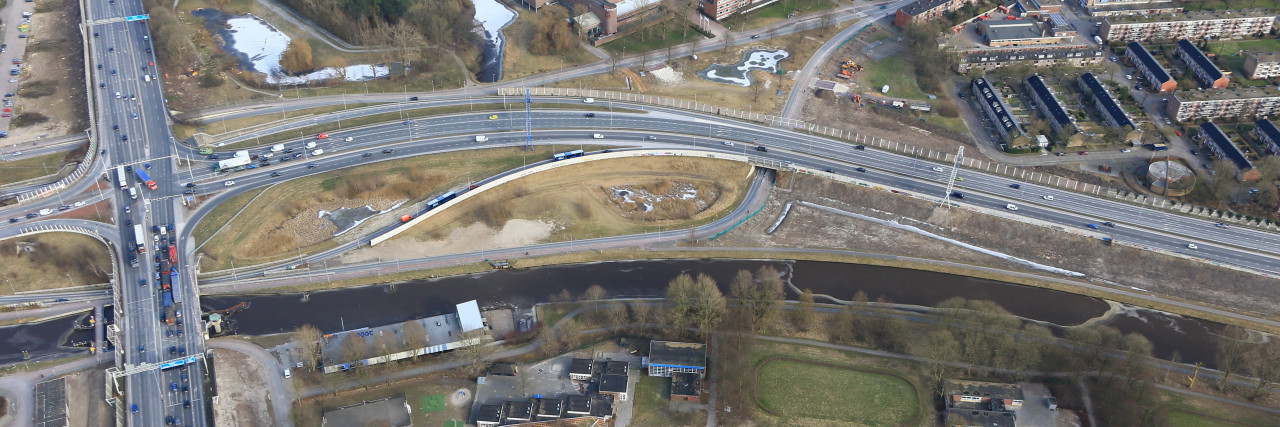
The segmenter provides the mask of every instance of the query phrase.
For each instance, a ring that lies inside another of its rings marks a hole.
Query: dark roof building
[[[960,9],[966,4],[971,4],[976,3],[976,0],[919,0],[904,6],[896,11],[894,21],[895,25],[901,28],[905,28],[908,24],[923,22],[935,19],[950,11]]]
[[[508,401],[503,403],[502,411],[504,415],[504,423],[515,421],[515,422],[530,421],[532,416],[533,408],[533,402],[522,402]]]
[[[606,374],[600,376],[599,387],[599,391],[602,393],[611,393],[621,395],[626,395],[628,379],[626,375],[610,375]],[[620,396],[620,401],[626,401],[625,397]]]
[[[1015,384],[996,383],[976,381],[969,381],[947,380],[945,385],[948,407],[954,407],[958,404],[967,403],[986,403],[994,401],[1001,401],[1004,406],[1010,408],[1022,406],[1024,394],[1021,387]]]
[[[1015,427],[1015,413],[1009,412],[971,409],[949,408],[946,413],[945,425],[949,427]]]
[[[1012,143],[1016,138],[1026,136],[1017,120],[1010,112],[1008,107],[999,91],[993,87],[984,77],[973,80],[971,88],[978,101],[982,106],[987,118],[992,122],[1006,144]]]
[[[535,398],[536,418],[540,420],[553,419],[557,419],[564,416],[563,410],[564,410],[563,400],[558,398]]]
[[[1071,127],[1073,123],[1071,119],[1055,95],[1044,81],[1039,75],[1033,75],[1027,78],[1026,84],[1032,97],[1036,101],[1040,111],[1045,117],[1055,132],[1060,132],[1065,128]]]
[[[590,395],[591,403],[590,415],[596,417],[609,418],[614,415],[614,396],[607,394],[598,394]]]
[[[1084,91],[1094,100],[1095,106],[1101,113],[1109,126],[1136,128],[1131,120],[1115,100],[1096,77],[1091,73],[1084,73],[1080,78]]]
[[[594,364],[592,359],[578,358],[573,358],[570,363],[569,376],[571,380],[586,381],[590,381],[594,372]]]
[[[1262,147],[1262,151],[1272,155],[1280,155],[1280,130],[1270,120],[1262,119],[1255,122],[1254,134]]]
[[[565,416],[567,417],[585,415],[590,415],[590,409],[591,399],[586,395],[570,395],[566,397],[564,405],[565,409]]]
[[[1057,64],[1066,64],[1076,66],[1083,66],[1100,64],[1106,56],[1103,49],[1084,45],[1047,45],[1031,47],[988,48],[965,50],[959,52],[959,59],[956,64],[956,71],[963,74],[971,69],[978,68],[988,71],[1008,65],[1025,64],[1033,66],[1049,66]]]
[[[690,373],[674,373],[671,378],[671,385],[670,400],[675,401],[677,400],[686,401],[700,402],[701,392],[701,380],[696,374]]]
[[[977,24],[978,31],[989,46],[996,47],[1057,44],[1071,41],[1074,33],[1070,34],[1056,35],[1047,30],[1038,22],[1020,19],[1012,20],[992,20],[982,21]]]
[[[1147,49],[1139,43],[1135,42],[1129,42],[1126,55],[1136,66],[1140,74],[1146,78],[1160,92],[1170,92],[1176,89],[1177,84],[1172,77]]]
[[[490,374],[504,376],[515,376],[518,372],[518,368],[515,364],[507,362],[495,362],[490,368]]]
[[[706,360],[706,344],[659,341],[651,341],[649,357],[649,376],[670,377],[673,372],[687,372],[696,373],[705,378]]]
[[[1200,127],[1200,138],[1204,147],[1210,151],[1215,157],[1229,161],[1238,169],[1237,179],[1244,181],[1253,181],[1259,179],[1259,174],[1245,155],[1225,133],[1219,126],[1212,122],[1205,122]]]
[[[610,361],[601,362],[603,366],[597,366],[596,371],[606,375],[620,375],[624,376],[628,375],[628,363],[624,361]]]
[[[502,412],[503,406],[497,405],[481,405],[478,411],[477,418],[477,423],[478,427],[494,427],[498,425],[502,422]]]
[[[1226,88],[1229,83],[1229,79],[1226,73],[1222,71],[1197,47],[1192,43],[1186,39],[1182,39],[1177,42],[1177,50],[1180,58],[1187,63],[1190,69],[1203,86],[1215,88]]]

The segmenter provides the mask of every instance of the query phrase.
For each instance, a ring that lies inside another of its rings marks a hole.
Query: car
[[[855,145],[854,148],[856,150],[864,150],[867,148],[863,145]]]
[[[13,93],[5,93],[4,96],[5,98],[9,98],[15,96],[15,94]]]
[[[221,157],[217,154],[212,154],[207,158],[210,160],[219,160],[220,158]]]
[[[964,181],[964,178],[960,176],[957,176],[955,179],[955,181]]]
[[[183,405],[184,408],[190,408],[191,402],[190,404],[190,400],[184,400]]]
[[[185,371],[180,374],[180,378],[182,382],[188,382],[188,375]]]
[[[650,135],[646,137],[646,140],[656,140],[656,136]]]
[[[596,114],[594,113],[592,113],[588,112],[590,113],[585,113],[584,117],[592,118],[596,116]]]
[[[1185,246],[1189,249],[1198,249],[1198,246],[1193,243],[1189,243]]]
[[[139,409],[137,404],[132,404],[131,409],[132,413],[138,413]],[[96,36],[96,33],[95,34]]]
[[[138,115],[137,113],[133,113],[132,116],[133,119],[136,120],[138,119]]]
[[[1126,149],[1121,149],[1120,152],[1124,153],[1128,153],[1132,151],[1131,149],[1125,148]]]
[[[69,210],[73,207],[69,205],[61,205],[63,206],[59,206],[58,210],[63,211]]]
[[[283,175],[279,172],[273,172],[269,175],[272,177],[278,177]]]
[[[966,97],[965,93],[963,92],[958,92],[958,97],[961,99],[965,99]]]
[[[171,385],[171,391],[177,392],[176,391],[178,390],[178,386],[177,382],[172,382]],[[176,353],[176,348],[175,350],[172,346],[171,349],[171,354]]]
[[[127,205],[125,205],[123,211],[124,209],[124,213],[127,214],[131,213],[131,207]],[[132,222],[128,219],[126,219],[126,225],[131,225],[130,222]]]
[[[111,75],[113,76],[117,75],[117,70],[113,69],[111,71]]]
[[[1132,80],[1132,75],[1130,75],[1126,74],[1125,77],[1128,80]]]
[[[372,153],[365,153],[361,156],[364,157],[371,157],[372,155]]]
[[[319,165],[315,163],[311,163],[307,165],[308,169],[315,168],[319,166]]]
[[[0,113],[0,117],[10,117],[13,115],[10,113]]]
[[[490,120],[494,120],[498,119],[498,115],[491,115],[487,118]]]
[[[1050,195],[1044,195],[1041,197],[1045,200],[1049,200],[1050,201],[1054,200],[1054,196]]]
[[[132,226],[132,222],[130,218],[126,218],[124,221],[124,225],[127,226]]]
[[[1110,227],[1116,227],[1116,225],[1114,222],[1106,221],[1108,222],[1104,222],[1103,225]]]
[[[754,35],[753,35],[749,38],[753,39],[757,39],[760,38],[760,35],[758,34]]]
[[[145,51],[149,54],[152,53],[152,49],[149,47],[147,47]]]
[[[193,181],[192,183],[187,183],[186,182],[185,187],[189,188],[193,188],[197,186],[196,185]]]
[[[119,130],[119,126],[117,125],[113,125],[113,131],[117,131]]]
[[[349,136],[344,139],[345,142],[351,142],[355,139],[354,138]],[[268,152],[263,156],[269,157],[273,154]]]
[[[131,172],[133,171],[133,167],[130,165],[126,165],[125,168],[126,172]]]
[[[1090,223],[1086,225],[1088,226],[1087,227],[1091,229],[1099,229],[1099,228],[1096,224]]]
[[[828,168],[829,169],[824,169],[824,172],[831,173],[835,174],[834,173],[836,172],[832,169]]]
[[[867,172],[867,169],[863,167],[857,167],[855,170],[859,172],[863,172],[863,173]]]
[[[767,147],[763,146],[758,146],[754,148],[757,151],[764,152],[768,152],[768,151]]]
[[[29,219],[31,218],[35,218],[39,216],[39,214],[34,213],[30,213],[25,215],[25,217]]]
[[[952,197],[959,199],[963,199],[964,197],[963,193],[956,191],[951,194],[951,198]]]
[[[229,180],[224,182],[224,186],[233,186],[235,183],[235,181]]]
[[[0,138],[7,138],[8,136],[8,135],[7,131],[0,131]]]
[[[22,155],[22,152],[18,151],[14,151],[16,152],[12,153],[12,156],[17,157]]]
[[[1013,211],[1017,211],[1019,207],[1013,204],[1006,204],[1005,208],[1008,210]]]
[[[139,345],[138,348],[138,352],[141,353],[145,353],[145,346],[143,345]]]
[[[1181,137],[1183,135],[1181,131],[1179,130],[1180,131],[1175,131],[1175,135]],[[1194,151],[1196,150],[1191,150]]]
[[[15,223],[21,220],[19,219],[21,218],[10,218],[9,221],[11,223]]]
[[[385,154],[389,154],[393,153],[394,150],[392,149],[385,149],[381,151],[383,152],[381,153]]]
[[[186,195],[192,195],[196,193],[196,191],[194,190],[184,190],[183,194]]]
[[[418,96],[414,96],[409,98],[409,101],[418,101],[420,98]]]
[[[942,172],[945,170],[941,167],[937,166],[933,167],[930,169],[935,172]]]
[[[167,330],[166,333],[166,338],[172,338],[174,335],[173,331],[171,330]]]
[[[128,139],[127,135],[122,135],[121,137],[122,141],[128,141]]]
[[[1078,155],[1087,155],[1090,153],[1087,151],[1082,151],[1078,152]]]
[[[584,98],[582,103],[586,103],[590,104],[595,102],[594,98]]]
[[[1228,226],[1224,223],[1216,223],[1215,226],[1219,228],[1228,228]]]
[[[1189,152],[1193,155],[1198,155],[1198,150],[1194,149],[1193,149]]]
[[[726,146],[734,146],[735,144],[733,142],[729,141],[722,141],[722,144]]]
[[[28,34],[19,34],[19,36],[17,37],[21,38],[26,39],[24,38],[29,38]]]
[[[1016,183],[1012,184],[1008,187],[1015,189],[1020,189],[1020,184]]]
[[[414,122],[410,121],[405,121],[404,120],[403,125],[410,125]]]
[[[148,61],[148,65],[150,66],[154,66],[154,62],[152,61]]]

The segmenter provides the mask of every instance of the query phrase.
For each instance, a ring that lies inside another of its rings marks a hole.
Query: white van
[[[289,368],[285,368],[283,371],[283,376],[286,380],[287,379],[291,378],[291,372]]]
[[[166,226],[162,225],[161,224],[158,228],[158,234],[163,235],[167,234],[167,230]]]
[[[586,98],[582,101],[585,103],[586,103],[590,104],[595,102],[594,98]]]
[[[593,134],[593,138],[596,139],[602,139],[605,137],[601,134]]]
[[[269,159],[273,157],[273,153],[272,152],[268,152],[261,155],[261,158],[265,159]]]
[[[318,156],[324,153],[324,150],[322,149],[317,149],[311,152],[312,157],[313,156]]]
[[[273,145],[270,149],[271,152],[276,152],[283,151],[286,147],[282,144],[275,144],[277,145]]]
[[[489,140],[486,136],[481,135],[477,135],[475,138],[475,141],[478,142],[485,142]]]
[[[144,75],[144,78],[145,82],[151,82],[151,76],[149,75]]]
[[[316,147],[317,144],[313,141],[312,142],[308,142],[305,144],[305,148],[308,149],[310,149]]]
[[[131,186],[128,190],[131,199],[137,199],[137,193],[136,188],[132,187]]]
[[[47,209],[42,209],[38,211],[39,215],[43,216],[52,214],[54,211],[53,209],[49,209],[45,208]]]

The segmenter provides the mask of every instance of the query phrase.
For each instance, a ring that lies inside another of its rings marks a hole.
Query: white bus
[[[117,182],[119,186],[122,190],[128,188],[128,181],[124,166],[117,166],[116,171]]]

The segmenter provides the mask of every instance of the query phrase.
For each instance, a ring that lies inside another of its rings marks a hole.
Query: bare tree
[[[608,59],[610,66],[610,73],[615,73],[618,65],[621,59],[620,53],[615,52],[608,54]]]
[[[612,302],[607,305],[605,309],[605,317],[607,318],[608,324],[614,328],[619,328],[625,325],[629,320],[629,314],[626,304],[619,302]]]
[[[490,340],[486,329],[482,328],[460,333],[457,338],[459,342],[476,341],[454,350],[457,358],[465,364],[460,369],[468,377],[477,375],[482,372],[488,357],[496,351],[496,346],[486,345]]]
[[[792,310],[792,322],[799,331],[809,331],[813,326],[815,315],[815,307],[814,294],[809,289],[805,289],[799,298],[799,303],[795,310]]]
[[[585,290],[581,298],[582,301],[587,302],[593,302],[601,300],[607,296],[607,292],[604,288],[597,284],[593,284]]]
[[[1249,345],[1246,341],[1248,337],[1248,330],[1235,326],[1227,326],[1217,338],[1218,348],[1215,360],[1218,368],[1223,374],[1217,385],[1218,390],[1222,391],[1229,383],[1231,375],[1245,363]]]
[[[419,31],[404,21],[401,21],[396,24],[388,27],[385,31],[385,40],[390,44],[405,67],[406,71],[411,68],[414,62],[421,58],[422,54],[422,48],[427,45],[427,41]]]
[[[949,376],[952,368],[946,363],[960,359],[959,344],[949,331],[945,329],[932,329],[922,339],[912,346],[911,354],[928,359],[924,363],[928,376],[931,381],[930,385],[933,393],[940,397],[945,397],[944,383]]]
[[[1280,381],[1280,340],[1273,338],[1261,345],[1257,346],[1248,354],[1246,366],[1248,372],[1256,378],[1256,384],[1250,395],[1250,399],[1259,400],[1267,395],[1269,384]]]
[[[631,313],[634,321],[638,326],[638,330],[643,332],[648,328],[647,324],[652,320],[652,310],[650,306],[647,302],[638,299],[632,301],[630,304]]]
[[[293,340],[300,353],[305,365],[309,369],[315,369],[320,356],[320,341],[322,334],[314,325],[305,324],[298,327],[293,334]]]
[[[725,52],[732,46],[733,40],[732,33],[727,33],[722,36],[722,51]]]
[[[361,360],[367,357],[367,351],[368,345],[366,339],[354,333],[347,333],[341,344],[342,354],[344,362],[353,362]]]

